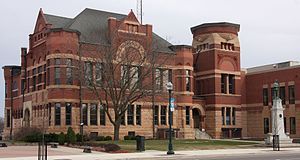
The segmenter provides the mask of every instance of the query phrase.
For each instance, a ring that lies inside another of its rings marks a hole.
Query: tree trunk
[[[119,139],[119,135],[120,123],[115,123],[114,128],[114,141],[118,141]]]

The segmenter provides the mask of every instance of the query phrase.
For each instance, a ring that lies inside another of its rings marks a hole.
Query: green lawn
[[[249,147],[249,145],[253,145],[258,143],[252,142],[233,141],[221,140],[173,140],[173,147],[175,151],[178,150],[195,150],[212,149],[233,148]],[[145,145],[145,149],[148,150],[152,150],[167,151],[168,147],[168,140],[146,140]],[[134,140],[122,140],[124,141],[119,141],[118,144],[121,148],[122,150],[126,150],[130,152],[132,152],[136,151],[136,141]],[[98,142],[101,143],[111,143],[111,141],[107,141],[109,142]]]

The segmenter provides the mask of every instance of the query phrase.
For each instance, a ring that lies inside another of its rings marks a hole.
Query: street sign
[[[170,100],[171,104],[170,102],[170,109],[172,113],[175,109],[175,98],[171,98]]]

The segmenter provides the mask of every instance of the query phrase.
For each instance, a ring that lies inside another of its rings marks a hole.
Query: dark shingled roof
[[[109,17],[113,17],[119,20],[120,20],[126,17],[127,15],[120,14],[96,10],[87,8],[84,10],[78,15],[74,18],[73,19],[69,18],[56,16],[45,14],[44,14],[46,18],[47,22],[53,25],[52,27],[55,28],[61,28],[79,31],[80,33],[80,42],[86,43],[97,44],[109,45],[109,42],[106,35],[108,28],[108,21],[107,21]],[[172,44],[162,38],[154,33],[153,34],[153,46],[154,48],[158,48],[158,51],[170,53],[174,53],[171,49],[167,48],[172,45]]]
[[[55,28],[62,28],[66,26],[72,19],[64,17],[55,16],[55,15],[44,14],[45,17],[47,22],[48,23],[52,24],[52,27]]]

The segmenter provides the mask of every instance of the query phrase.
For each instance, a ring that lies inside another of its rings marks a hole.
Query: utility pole
[[[80,107],[79,105],[80,113],[80,130],[81,140],[81,144],[83,144],[83,118],[82,103],[82,63],[81,65],[82,61],[81,45],[80,43],[79,46],[79,50],[78,48],[79,54],[79,76],[78,74],[79,78],[79,103]]]

